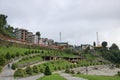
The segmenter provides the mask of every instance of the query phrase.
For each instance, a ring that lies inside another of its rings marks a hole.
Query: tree
[[[46,66],[45,70],[44,75],[51,75],[52,73],[50,70],[49,66]]]
[[[113,50],[117,51],[115,50],[119,51],[119,48],[114,42],[110,48],[108,48],[112,51]]]
[[[17,69],[14,74],[14,77],[24,77],[25,75],[25,71],[22,69]]]
[[[7,16],[3,14],[0,14],[0,32],[4,33],[3,32],[4,27],[7,23],[7,19],[6,21],[7,17]]]
[[[18,52],[16,52],[16,56],[19,57],[20,55],[20,53]]]
[[[6,62],[6,59],[2,56],[0,54],[0,66],[4,66]]]
[[[33,70],[32,69],[30,66],[26,68],[26,73],[30,75],[32,75]]]
[[[11,68],[14,70],[18,67],[18,65],[14,63],[13,63]]]
[[[39,70],[37,66],[34,66],[33,69],[34,74],[35,73],[39,73]]]
[[[105,48],[106,48],[107,44],[107,42],[105,41],[102,42],[102,47]]]
[[[6,59],[10,60],[11,58],[11,56],[9,52],[7,52],[6,55]]]
[[[39,45],[40,36],[41,36],[40,32],[36,32],[36,34],[38,37],[38,43]]]
[[[95,48],[96,46],[96,44],[94,40],[93,45]]]

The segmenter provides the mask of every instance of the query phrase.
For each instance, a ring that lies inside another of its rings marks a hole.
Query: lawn
[[[43,78],[36,79],[39,80],[67,80],[58,74],[52,74],[52,75],[41,77]]]
[[[0,46],[0,55],[3,54],[5,55],[8,51],[10,54],[16,54],[18,52],[21,54],[25,53],[23,52],[30,50],[26,48],[16,47],[12,47]]]
[[[79,74],[75,75],[75,76],[83,78],[90,80],[120,80],[120,77],[118,76],[105,76],[93,75],[77,75]]]
[[[17,61],[17,64],[18,66],[22,64],[32,63],[31,62],[33,63],[34,62],[42,61],[42,57],[38,55],[30,57],[20,60],[18,63]]]
[[[71,66],[69,65],[73,65],[73,64],[67,61],[63,60],[58,60],[54,61],[51,61],[38,65],[39,69],[43,69],[44,70],[46,66],[47,65],[48,65],[51,71],[64,70],[69,67]]]

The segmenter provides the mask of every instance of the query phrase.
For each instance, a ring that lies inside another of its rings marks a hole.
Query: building
[[[31,38],[31,42],[34,44],[38,44],[38,36],[36,35],[32,35]]]
[[[94,47],[89,44],[81,44],[81,49],[85,50],[86,49],[89,47],[89,49],[94,49]]]
[[[32,32],[28,32],[27,35],[27,42],[32,43],[32,39],[33,33]]]
[[[20,29],[16,28],[14,33],[15,33],[16,40],[17,39],[21,41],[27,41],[27,32],[29,32],[25,29]]]

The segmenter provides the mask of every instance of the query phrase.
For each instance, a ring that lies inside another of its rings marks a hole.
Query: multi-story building
[[[27,35],[27,42],[32,43],[32,39],[33,33],[32,32],[28,32]]]
[[[48,45],[46,46],[50,45],[53,45],[54,44],[54,40],[46,38],[42,38],[39,40],[39,44],[44,45]]]
[[[16,39],[23,41],[27,41],[27,32],[29,32],[25,29],[20,29],[16,28],[15,31],[15,35]]]
[[[38,44],[38,36],[36,35],[32,35],[32,36],[31,40],[33,44]]]

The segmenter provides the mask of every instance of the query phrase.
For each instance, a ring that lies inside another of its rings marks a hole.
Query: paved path
[[[35,80],[44,76],[44,74],[40,74],[38,75],[32,76],[24,78],[16,79],[13,80]]]
[[[59,73],[61,76],[68,80],[86,80],[88,79],[78,78],[80,77],[75,77],[70,74],[64,73]]]

